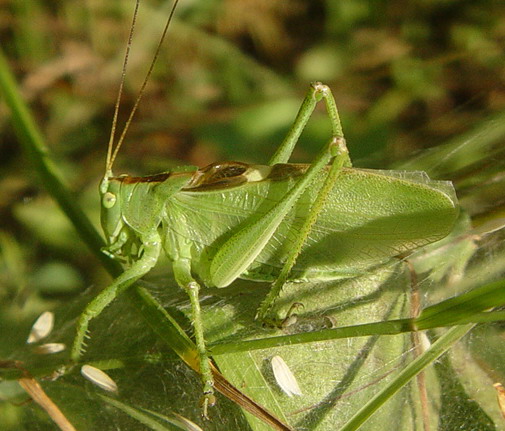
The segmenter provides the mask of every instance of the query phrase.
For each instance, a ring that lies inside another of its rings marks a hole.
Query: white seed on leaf
[[[52,331],[54,323],[54,315],[51,311],[46,311],[40,315],[33,325],[27,340],[27,343],[35,343],[48,336],[51,331]]]
[[[81,375],[94,384],[103,389],[110,392],[117,392],[118,388],[114,380],[107,374],[103,371],[97,368],[90,365],[83,365],[81,368]]]
[[[290,397],[294,395],[303,395],[301,391],[297,381],[295,377],[286,363],[281,357],[276,355],[271,359],[273,373],[276,380],[281,389]]]
[[[46,343],[35,348],[34,351],[39,354],[51,354],[58,353],[66,349],[66,345],[62,343]]]

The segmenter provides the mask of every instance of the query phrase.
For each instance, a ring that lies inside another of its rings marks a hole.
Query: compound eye
[[[112,208],[115,204],[117,199],[116,200],[116,195],[110,192],[106,192],[103,196],[102,200],[102,204],[104,208],[108,209]]]

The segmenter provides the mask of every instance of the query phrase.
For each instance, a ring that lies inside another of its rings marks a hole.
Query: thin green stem
[[[322,330],[321,331],[269,337],[259,339],[228,343],[218,343],[208,346],[213,356],[230,353],[249,351],[274,347],[346,338],[379,335],[393,335],[408,332],[460,325],[499,321],[504,320],[505,312],[501,311],[486,311],[492,308],[505,304],[505,278],[479,287],[468,292],[426,308],[421,313],[418,318],[408,318],[369,323]]]
[[[449,329],[446,333],[439,338],[426,352],[419,356],[409,364],[388,384],[384,387],[367,402],[339,431],[353,431],[358,429],[377,410],[396,393],[406,385],[409,381],[443,354],[449,350],[452,346],[472,329],[474,325],[470,324]]]

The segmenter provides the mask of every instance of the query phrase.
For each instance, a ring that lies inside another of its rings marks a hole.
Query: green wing
[[[345,168],[341,174],[301,251],[291,274],[292,279],[330,279],[356,275],[397,255],[444,238],[451,231],[458,214],[457,202],[451,183],[431,180],[423,172],[379,171]],[[248,182],[232,187],[207,188],[201,191],[197,188],[179,192],[168,202],[164,218],[165,226],[171,233],[194,244],[194,269],[204,280],[208,280],[209,261],[226,239],[273,207],[306,169],[304,165],[292,165],[297,168],[284,177]],[[323,173],[298,201],[274,235],[243,277],[259,280],[270,280],[275,279],[287,252],[298,232],[323,180]]]

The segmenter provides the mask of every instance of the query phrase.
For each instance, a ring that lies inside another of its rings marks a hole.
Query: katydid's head
[[[119,234],[123,225],[121,215],[121,207],[119,197],[121,182],[116,180],[111,180],[111,178],[106,176],[102,181],[100,185],[101,211],[101,223],[106,239],[107,244],[113,243]]]

